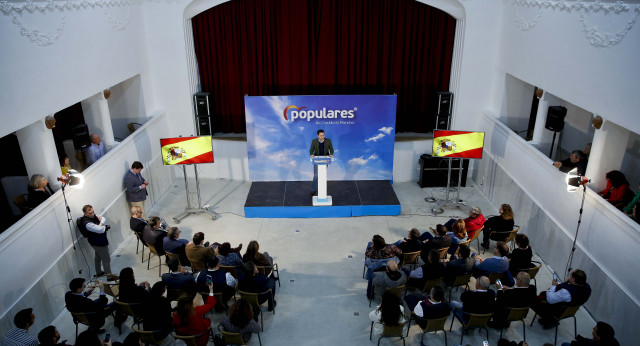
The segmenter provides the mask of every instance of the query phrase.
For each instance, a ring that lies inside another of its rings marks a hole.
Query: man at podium
[[[317,132],[317,139],[313,139],[309,150],[311,158],[315,156],[328,156],[333,157],[334,150],[330,138],[325,138],[325,134],[324,130],[320,129]],[[314,164],[313,192],[311,192],[311,196],[315,195],[318,189],[318,166]]]

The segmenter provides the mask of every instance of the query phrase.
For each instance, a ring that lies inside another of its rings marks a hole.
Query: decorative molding
[[[547,9],[579,13],[579,20],[582,25],[582,29],[589,43],[595,47],[609,47],[618,44],[632,28],[640,16],[640,5],[629,5],[623,0],[618,0],[606,2],[602,0],[587,1],[581,0],[512,0],[513,6],[515,11],[516,23],[519,28],[523,31],[527,31],[535,27],[542,16],[543,10]],[[631,19],[627,20],[626,25],[620,30],[614,33],[600,32],[597,26],[592,26],[587,23],[586,18],[588,14],[599,13],[621,15],[632,11]],[[520,9],[525,7],[538,9],[536,15],[531,19],[525,19],[520,13]]]
[[[16,1],[0,0],[0,11],[6,16],[10,17],[12,21],[20,30],[20,34],[39,46],[47,46],[53,44],[63,33],[66,22],[66,17],[63,11],[103,8],[105,17],[108,23],[112,25],[114,29],[120,31],[126,28],[131,19],[131,10],[134,6],[139,5],[145,0],[41,0],[43,1],[32,0]],[[54,32],[48,33],[44,33],[36,28],[26,28],[23,23],[19,20],[19,15],[32,14],[37,12],[41,13],[56,12],[63,12],[58,25]],[[122,19],[117,18],[110,13],[109,9],[119,7],[127,9],[126,13]]]
[[[43,33],[36,29],[28,29],[19,21],[18,16],[14,14],[11,17],[13,22],[20,30],[20,34],[24,37],[28,38],[31,42],[36,44],[40,46],[48,46],[52,44],[61,36],[64,29],[65,23],[65,14],[61,15],[60,19],[59,24],[54,32],[50,33]]]

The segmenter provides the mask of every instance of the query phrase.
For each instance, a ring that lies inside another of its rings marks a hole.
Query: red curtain
[[[196,56],[198,60],[202,91],[211,92],[213,128],[217,132],[245,132],[244,95],[398,94],[396,132],[431,132],[435,122],[430,103],[434,92],[448,90],[456,22],[454,18],[439,10],[413,0],[234,0],[214,7],[192,18]]]

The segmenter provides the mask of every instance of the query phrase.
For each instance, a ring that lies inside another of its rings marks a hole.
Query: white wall
[[[126,126],[130,123],[135,123],[144,124],[146,116],[146,112],[142,87],[141,77],[137,75],[109,88],[111,95],[107,101],[109,106],[110,117],[114,135],[117,138],[124,139],[131,133]]]
[[[68,224],[61,190],[55,194],[0,235],[0,261],[6,264],[3,268],[3,276],[12,280],[4,280],[0,288],[0,330],[13,329],[12,316],[21,309],[28,307],[37,307],[36,331],[45,328],[64,308],[64,296],[70,280],[75,277],[89,277],[89,268],[93,275],[93,251],[84,238],[79,240],[77,250],[72,249],[73,240],[81,235],[75,231],[72,239]],[[85,183],[81,190],[71,187],[66,188],[67,198],[73,218],[82,217],[82,205],[91,204],[98,214],[106,216],[112,228],[108,234],[110,251],[114,252],[129,233],[129,214],[122,181],[124,174],[134,160],[141,161],[145,167],[143,174],[151,183],[146,208],[151,209],[174,179],[173,169],[162,166],[159,138],[168,132],[167,115],[157,113],[141,128],[84,171]],[[84,253],[90,267],[86,266],[80,248]],[[82,267],[83,275],[77,274]]]
[[[640,135],[636,133],[631,133],[625,153],[620,171],[624,173],[630,183],[630,187],[633,192],[637,191],[638,184],[640,184],[640,175],[637,173],[640,172]]]
[[[145,38],[140,5],[112,5],[108,6],[108,12],[101,6],[61,10],[56,8],[30,13],[25,10],[20,13],[13,10],[10,15],[17,15],[25,27],[38,29],[44,35],[54,31],[62,24],[61,36],[49,46],[39,46],[20,34],[20,30],[7,15],[0,16],[0,41],[3,47],[0,51],[0,91],[0,117],[4,123],[0,130],[0,137],[5,135],[89,97],[145,70],[146,59]],[[111,22],[105,13],[111,14],[112,19],[125,20],[129,12],[129,23],[120,31]]]
[[[526,132],[531,114],[532,102],[535,87],[516,78],[506,73],[505,78],[505,89],[502,98],[502,106],[500,114],[500,120],[512,130],[520,133],[520,137],[526,137]]]

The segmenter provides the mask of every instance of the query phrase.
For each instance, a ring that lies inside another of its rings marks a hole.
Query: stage
[[[312,206],[312,198],[310,194],[312,187],[312,181],[287,181],[265,182],[253,182],[246,200],[244,209],[246,218],[323,218],[380,215],[399,215],[401,211],[400,203],[389,180],[358,180],[356,181],[327,181],[327,194],[333,198],[333,206]]]

